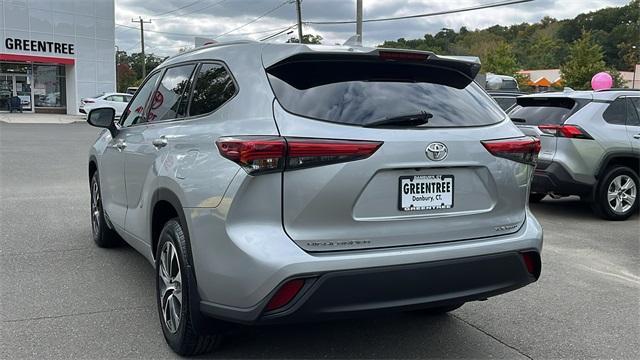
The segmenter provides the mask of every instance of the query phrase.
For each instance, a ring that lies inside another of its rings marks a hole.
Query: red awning
[[[65,58],[42,56],[37,56],[17,54],[12,54],[0,53],[0,61],[15,61],[37,63],[45,63],[68,64],[74,64],[76,59],[70,58]]]

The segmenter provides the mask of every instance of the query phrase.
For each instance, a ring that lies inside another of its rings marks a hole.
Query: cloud
[[[116,23],[125,26],[116,26],[116,45],[128,52],[140,52],[140,31],[133,28],[140,26],[131,20],[141,16],[152,21],[145,26],[145,47],[147,52],[163,56],[173,55],[182,47],[193,46],[195,36],[212,37],[221,40],[232,40],[240,38],[261,39],[296,23],[295,4],[290,0],[174,0],[157,1],[141,0],[116,0]],[[456,14],[387,22],[365,23],[363,27],[364,45],[373,46],[380,44],[386,40],[420,38],[426,33],[435,33],[444,27],[457,29],[465,25],[468,29],[485,28],[496,24],[505,25],[538,21],[545,16],[561,19],[572,18],[581,13],[597,10],[606,7],[626,5],[630,0],[534,0],[532,2]],[[364,19],[417,14],[460,8],[496,2],[493,0],[364,0]],[[304,0],[302,4],[303,21],[318,21],[351,20],[355,18],[355,0]],[[355,24],[339,25],[304,25],[304,33],[320,34],[326,44],[342,43],[355,33]],[[248,23],[286,2],[287,3],[256,21],[226,35],[221,35]],[[292,36],[285,33],[271,40],[281,42]]]

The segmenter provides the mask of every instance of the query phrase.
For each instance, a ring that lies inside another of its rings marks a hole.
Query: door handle
[[[633,135],[633,138],[638,139],[640,139],[640,133],[638,134]]]
[[[127,146],[127,144],[123,141],[118,141],[118,142],[112,145],[112,147],[117,149],[119,151],[123,151]]]
[[[167,145],[168,142],[165,136],[160,136],[162,137],[153,140],[152,143],[157,149],[161,148]]]

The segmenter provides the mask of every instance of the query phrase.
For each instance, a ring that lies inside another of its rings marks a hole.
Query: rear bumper
[[[544,193],[544,194],[553,192],[562,195],[570,195],[591,196],[593,189],[593,184],[584,183],[574,179],[564,166],[556,162],[552,162],[542,169],[540,166],[535,169],[531,187],[531,192],[536,193]]]
[[[241,232],[236,233],[219,217],[212,217],[216,209],[186,209],[189,226],[194,264],[198,285],[200,312],[211,317],[236,323],[253,324],[302,321],[355,315],[364,313],[436,306],[444,304],[483,299],[519,288],[535,281],[526,271],[518,254],[524,251],[541,252],[543,239],[542,227],[528,210],[525,222],[517,232],[495,237],[435,244],[372,250],[319,253],[306,253],[282,233],[282,227],[243,227]],[[304,287],[289,305],[277,312],[265,313],[266,305],[280,286],[292,279],[306,279]],[[210,238],[212,233],[223,234],[225,227],[229,238],[224,240]]]
[[[330,272],[306,278],[305,285],[295,298],[284,308],[261,314],[250,323],[256,324],[300,322],[349,317],[373,313],[424,308],[483,299],[517,289],[537,280],[534,276],[528,273],[521,256],[518,252],[505,253],[425,263],[364,269]],[[208,308],[205,304],[200,309],[207,313]]]

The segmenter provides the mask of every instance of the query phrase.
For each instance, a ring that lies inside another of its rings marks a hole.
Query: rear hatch
[[[281,135],[292,145],[308,139],[328,139],[352,142],[365,141],[381,145],[356,160],[283,172],[283,223],[285,231],[299,246],[308,251],[350,250],[447,242],[501,235],[517,231],[524,220],[531,166],[492,155],[483,145],[482,140],[522,137],[522,133],[506,119],[506,115],[461,68],[466,64],[456,61],[432,61],[433,57],[407,57],[406,52],[394,59],[393,53],[376,53],[363,55],[298,54],[268,67],[267,75],[277,99],[274,105],[274,116]]]
[[[546,168],[553,160],[557,147],[558,137],[556,131],[570,116],[586,104],[587,100],[581,99],[575,99],[567,97],[557,97],[534,96],[530,97],[520,97],[516,99],[516,106],[509,111],[509,116],[516,126],[525,134],[539,138],[541,143],[541,149],[538,161],[538,167],[542,169]]]

